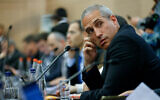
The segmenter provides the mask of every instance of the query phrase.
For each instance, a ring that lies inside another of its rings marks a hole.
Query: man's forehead
[[[101,15],[99,11],[97,10],[94,11],[85,16],[82,21],[84,27],[85,27],[94,20],[99,17],[101,17]]]

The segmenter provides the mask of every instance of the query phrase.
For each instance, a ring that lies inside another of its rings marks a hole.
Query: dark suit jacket
[[[132,27],[128,25],[123,25],[120,29],[115,36],[111,42],[110,46],[108,47],[106,57],[106,61],[112,60],[112,62],[105,65],[103,70],[102,75],[101,75],[96,67],[93,68],[88,72],[83,73],[83,79],[86,83],[90,89],[90,91],[82,93],[80,100],[98,100],[103,96],[113,95],[117,95],[125,91],[134,89],[142,82],[146,83],[149,87],[153,89],[160,88],[160,62],[159,58],[155,55],[151,48],[141,37],[137,35],[135,31]]]
[[[16,49],[15,49],[14,53],[10,56],[12,57],[8,57],[8,59],[7,59],[5,64],[13,67],[16,69],[18,69],[18,65],[19,59],[20,57],[24,57],[25,56],[21,53]],[[3,67],[4,61],[6,59],[2,58],[4,59],[0,59],[0,63],[1,69],[0,67],[1,71],[2,71],[2,70],[4,66]]]
[[[53,64],[52,65],[52,66],[49,71],[49,75],[45,75],[46,81],[47,82],[49,82],[57,78],[62,76],[62,70],[61,72],[62,64],[63,60],[64,60],[63,56],[61,57]],[[55,59],[56,56],[53,56],[51,60],[52,62],[54,58]],[[46,68],[48,67],[46,66],[45,66]]]
[[[63,34],[65,37],[66,35],[68,30],[69,24],[67,23],[63,23],[59,24],[55,26],[50,30],[53,32],[59,32]]]

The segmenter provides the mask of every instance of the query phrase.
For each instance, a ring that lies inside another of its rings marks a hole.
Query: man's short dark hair
[[[81,21],[80,20],[77,20],[73,21],[69,24],[76,23],[77,23],[79,27],[80,31],[83,31],[83,26],[82,28]]]
[[[41,41],[39,40],[43,40],[47,41],[47,39],[48,35],[50,34],[45,32],[43,33],[38,34],[37,38],[37,42]]]
[[[123,24],[124,25],[128,24],[125,18],[121,16],[117,15],[115,15],[120,26],[120,28]]]
[[[62,17],[67,17],[67,12],[65,8],[57,8],[55,11],[54,15],[52,17],[53,20],[61,20]]]
[[[37,42],[37,36],[33,34],[31,34],[27,36],[22,40],[27,43],[33,42]]]

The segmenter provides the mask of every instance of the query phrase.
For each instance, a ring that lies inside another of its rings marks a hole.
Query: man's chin
[[[99,47],[102,49],[108,49],[109,45],[107,43],[102,46]]]

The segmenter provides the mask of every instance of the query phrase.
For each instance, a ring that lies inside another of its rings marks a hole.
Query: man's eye
[[[93,28],[90,28],[86,29],[86,31],[88,34],[92,34],[94,31],[94,29]]]
[[[103,22],[100,21],[96,23],[95,26],[97,27],[101,27],[103,23]]]
[[[68,34],[70,33],[71,34],[75,34],[75,31],[69,31]]]

